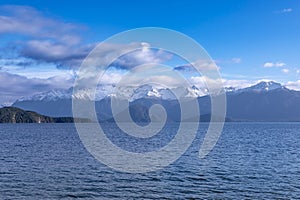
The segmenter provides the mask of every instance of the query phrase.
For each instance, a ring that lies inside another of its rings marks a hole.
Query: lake
[[[300,197],[300,123],[226,123],[218,143],[208,156],[203,159],[198,158],[198,152],[207,126],[204,122],[200,127],[195,140],[188,150],[176,162],[161,170],[152,172],[135,174],[115,171],[96,160],[87,152],[81,142],[73,124],[0,124],[0,199],[101,199],[211,199],[295,199]],[[156,149],[165,144],[173,137],[176,124],[165,128],[164,133],[159,135],[159,145],[153,146],[148,144],[157,140],[153,139],[149,141],[125,138],[114,125],[109,123],[104,125],[109,132],[108,136],[112,141],[128,150],[145,151]]]

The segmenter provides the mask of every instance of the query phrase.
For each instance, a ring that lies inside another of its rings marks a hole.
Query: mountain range
[[[240,89],[232,88],[225,88],[227,99],[227,121],[300,121],[300,91],[291,90],[275,82],[271,81],[269,82],[261,82],[250,87]],[[55,117],[59,116],[72,117],[72,98],[83,99],[87,99],[94,101],[98,119],[105,121],[109,121],[113,120],[111,108],[111,99],[114,94],[115,85],[101,85],[97,88],[95,98],[92,98],[92,94],[90,90],[85,90],[75,95],[73,93],[73,88],[66,90],[54,90],[18,99],[12,106],[27,110],[34,111],[46,115]],[[149,108],[155,104],[162,104],[165,108],[168,116],[167,121],[180,121],[180,106],[174,94],[167,88],[161,88],[150,85],[143,85],[136,88],[132,87],[121,88],[120,91],[124,92],[118,95],[129,102],[129,106],[130,114],[133,120],[139,122],[149,122],[150,118],[149,113]],[[207,90],[198,88],[195,86],[187,88],[180,87],[173,89],[182,98],[188,99],[191,97],[197,97],[201,112],[201,118],[208,118],[211,114],[211,108],[210,97]]]

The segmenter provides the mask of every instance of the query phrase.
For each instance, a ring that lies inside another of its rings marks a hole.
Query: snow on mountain
[[[160,98],[165,100],[169,100],[176,99],[176,95],[181,98],[197,97],[205,95],[207,95],[199,89],[194,86],[190,88],[176,87],[178,88],[162,88],[154,85],[150,85],[147,84],[140,86],[137,88],[133,87],[129,87],[119,88],[117,95],[119,97],[129,99],[129,101],[132,101],[143,98]]]
[[[278,89],[287,89],[279,83],[277,83],[273,81],[262,81],[255,85],[245,88],[237,90],[236,92],[240,93],[241,92],[251,91],[256,92],[266,92]]]
[[[1,104],[0,103],[0,108],[7,107],[11,106],[11,103],[9,102],[5,102]]]
[[[232,87],[225,87],[224,90],[225,88],[225,92],[236,92],[238,90],[236,88]]]
[[[138,87],[128,86],[118,86],[110,84],[104,84],[98,86],[96,90],[95,97],[93,95],[93,90],[87,89],[81,90],[75,94],[73,94],[73,88],[65,89],[58,89],[36,94],[32,96],[27,97],[23,97],[17,100],[17,102],[26,101],[56,101],[62,99],[69,99],[73,98],[94,100],[98,101],[107,97],[115,96],[133,101],[138,99],[145,98],[160,98],[165,100],[176,99],[176,95],[181,98],[192,98],[204,96],[208,95],[207,89],[198,88],[194,85],[187,88],[183,87],[171,88],[162,88],[154,85],[150,85],[146,84]],[[248,91],[259,92],[266,92],[281,88],[286,89],[285,87],[278,83],[272,81],[268,82],[264,81],[250,87],[239,89],[232,87],[228,87],[224,90],[228,93],[239,93]]]
[[[160,88],[156,86],[150,85],[143,85],[133,90],[133,94],[130,96],[129,100],[132,101],[142,98],[160,98],[165,100],[176,99],[176,97],[174,93],[171,91],[174,89],[164,88]]]
[[[198,88],[195,86],[190,87],[186,88],[182,87],[172,88],[164,88],[154,85],[145,84],[138,87],[128,86],[116,88],[115,89],[114,91],[111,91],[111,95],[127,99],[130,101],[134,101],[138,99],[145,98],[160,98],[164,100],[168,100],[177,99],[176,95],[180,98],[185,98],[198,97],[207,95],[207,92]]]
[[[44,92],[36,94],[32,96],[24,97],[22,97],[16,101],[20,101],[53,101],[61,99],[67,99],[71,98],[73,90],[71,88],[67,90],[63,89],[57,89],[51,90],[47,92]]]
[[[95,97],[93,95],[93,89],[84,89],[79,91],[75,94],[73,94],[73,88],[65,89],[57,89],[46,92],[39,93],[32,96],[27,97],[23,97],[17,100],[17,102],[26,101],[56,101],[62,99],[69,99],[73,98],[82,99],[96,100],[97,101],[103,99],[107,97],[115,96],[133,101],[142,98],[160,98],[165,100],[172,99],[176,99],[175,93],[180,97],[186,98],[203,96],[207,94],[207,92],[198,88],[194,86],[187,88],[181,87],[169,89],[170,88],[162,88],[157,86],[151,85],[146,84],[138,87],[131,86],[117,87],[114,85],[106,85],[102,85],[98,86],[96,90]]]
[[[157,88],[154,87],[150,85],[143,85],[139,87],[134,90],[133,91],[132,95],[128,94],[130,95],[129,99],[131,100],[129,101],[133,101],[137,99],[149,97],[155,97],[160,98],[161,96],[161,95],[157,89]]]
[[[70,99],[74,98],[81,99],[90,99],[100,100],[111,95],[115,87],[114,85],[101,85],[101,87],[97,87],[95,95],[95,97],[93,97],[93,90],[89,89],[84,89],[79,92],[75,94],[73,94],[73,89],[72,87],[68,89],[57,89],[51,90],[47,92],[38,93],[31,96],[19,98],[17,101],[19,102],[24,101],[54,101],[62,99]]]

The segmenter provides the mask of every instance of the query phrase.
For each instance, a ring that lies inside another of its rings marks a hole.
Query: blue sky
[[[242,87],[264,79],[280,82],[293,89],[300,89],[300,2],[296,0],[290,1],[286,0],[262,1],[257,0],[241,1],[141,1],[66,1],[54,3],[49,0],[41,1],[3,0],[0,5],[0,66],[1,95],[0,104],[14,101],[19,97],[56,88],[67,88],[71,86],[76,72],[76,68],[95,44],[119,32],[134,28],[151,26],[169,28],[183,33],[193,38],[203,46],[220,68],[221,75],[224,79],[224,84]],[[156,54],[146,54],[151,57]]]

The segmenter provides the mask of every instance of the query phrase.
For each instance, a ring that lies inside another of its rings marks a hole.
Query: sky
[[[272,80],[281,83],[291,89],[300,90],[300,0],[279,0],[267,1],[253,0],[243,1],[239,0],[219,1],[214,0],[201,1],[165,1],[158,0],[148,1],[118,1],[114,0],[108,1],[64,1],[55,3],[49,0],[40,1],[36,0],[27,1],[17,0],[2,0],[0,6],[0,105],[10,104],[20,97],[55,89],[66,89],[72,86],[81,62],[95,46],[98,43],[118,33],[131,29],[143,27],[161,27],[178,31],[194,39],[205,49],[218,66],[225,86],[245,87],[263,80]],[[153,61],[170,64],[175,68],[188,65],[166,52],[162,52],[146,49],[145,51],[133,53],[124,58],[118,60],[114,69],[110,71],[103,81],[109,83],[117,81],[123,73],[134,65]],[[117,50],[118,46],[108,46],[110,51]],[[196,76],[190,75],[191,80],[197,80]]]

